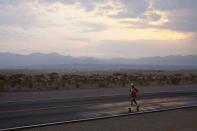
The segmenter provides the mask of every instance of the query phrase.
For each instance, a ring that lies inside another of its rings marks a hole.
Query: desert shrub
[[[134,82],[136,85],[145,86],[154,86],[169,85],[190,84],[197,84],[197,75],[193,73],[191,74],[172,73],[168,73],[164,74],[163,72],[159,72],[153,73],[152,72],[146,73],[132,73],[118,72],[118,71],[113,73],[99,74],[92,73],[88,74],[81,74],[73,73],[63,74],[61,75],[55,72],[50,73],[46,74],[42,73],[38,74],[14,74],[4,75],[0,74],[0,87],[1,89],[10,90],[24,90],[25,88],[28,90],[34,90],[53,89],[53,90],[73,88],[93,88],[98,87],[103,88],[103,87],[107,88],[112,87],[128,87],[130,82]]]
[[[3,92],[4,88],[4,81],[2,80],[0,80],[0,92]]]
[[[189,76],[189,80],[193,83],[197,83],[197,75],[191,74]]]

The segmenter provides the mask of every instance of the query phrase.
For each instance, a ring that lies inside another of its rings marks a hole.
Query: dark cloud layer
[[[18,3],[19,1],[20,0],[16,1],[18,0],[0,0],[0,5],[14,5]],[[22,1],[23,0],[21,0],[21,1]]]
[[[41,2],[45,2],[54,3],[59,2],[65,4],[75,4],[77,3],[81,4],[82,8],[83,7],[88,11],[90,11],[94,9],[96,4],[98,3],[102,3],[106,1],[104,0],[38,0]]]
[[[175,30],[179,31],[188,32],[197,32],[197,15],[192,11],[186,11],[181,14],[177,14],[175,13],[170,16],[170,21],[162,26],[162,28],[166,28]]]
[[[189,32],[197,32],[197,13],[196,15],[197,9],[197,0],[157,0],[153,1],[153,9],[163,11],[168,12],[169,15],[168,18],[170,20],[163,25],[155,27],[156,28],[162,28],[174,30],[178,31]],[[145,21],[149,19],[156,21],[160,19],[160,16],[156,14],[152,14],[148,16],[148,19],[146,19],[146,15],[145,17],[144,14],[148,9],[150,3],[147,2],[149,1],[143,0],[134,0],[128,1],[130,0],[124,0],[126,1],[122,1],[126,6],[125,5],[126,8],[124,12],[120,12],[118,15],[119,18],[129,17],[130,18],[139,17],[144,19],[144,25],[139,23],[136,23],[136,27],[152,27],[151,25],[147,25]]]
[[[187,9],[196,9],[197,5],[197,1],[195,0],[164,0],[166,1],[162,0],[155,0],[154,3],[154,7],[161,10],[166,10],[166,11],[170,10],[174,10]]]
[[[127,18],[134,17],[138,17],[142,16],[144,12],[148,9],[149,3],[147,0],[120,0],[124,6],[124,9],[116,15],[113,17],[120,18]]]
[[[164,0],[166,1],[160,0],[156,0],[154,3],[154,8],[159,10],[166,11],[170,14],[169,18],[169,22],[162,26],[162,28],[166,28],[180,31],[197,32],[197,13],[196,15],[197,9],[197,0]]]

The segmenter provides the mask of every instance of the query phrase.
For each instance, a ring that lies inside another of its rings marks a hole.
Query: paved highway
[[[81,98],[63,99],[54,99],[46,100],[30,101],[14,102],[10,102],[0,103],[0,129],[12,129],[18,127],[30,126],[34,125],[51,123],[65,121],[71,121],[76,120],[93,118],[100,117],[115,115],[124,114],[128,113],[128,108],[130,105],[129,96],[125,95],[107,95],[109,96],[86,97]],[[187,106],[197,105],[197,92],[186,92],[180,91],[182,92],[172,92],[148,93],[140,94],[138,101],[140,105],[140,112],[155,110],[173,108]],[[131,111],[135,112],[135,107],[133,107]]]

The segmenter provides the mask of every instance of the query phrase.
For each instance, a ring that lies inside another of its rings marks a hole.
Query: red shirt
[[[131,91],[131,95],[132,97],[136,97],[137,93],[138,90],[135,88],[131,88],[130,93]]]

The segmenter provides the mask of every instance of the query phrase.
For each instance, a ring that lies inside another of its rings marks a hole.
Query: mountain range
[[[7,53],[0,53],[0,68],[3,69],[32,68],[85,68],[117,68],[121,68],[148,69],[153,69],[157,68],[160,69],[165,68],[170,69],[168,68],[179,69],[197,69],[197,55],[184,55],[186,56],[178,55],[173,55],[162,57],[157,56],[153,57],[135,58],[132,59],[120,58],[102,59],[90,57],[79,57],[67,56],[61,55],[57,53],[51,53],[47,54],[41,53],[33,53],[28,55],[24,55],[13,53],[9,53],[5,52]]]

